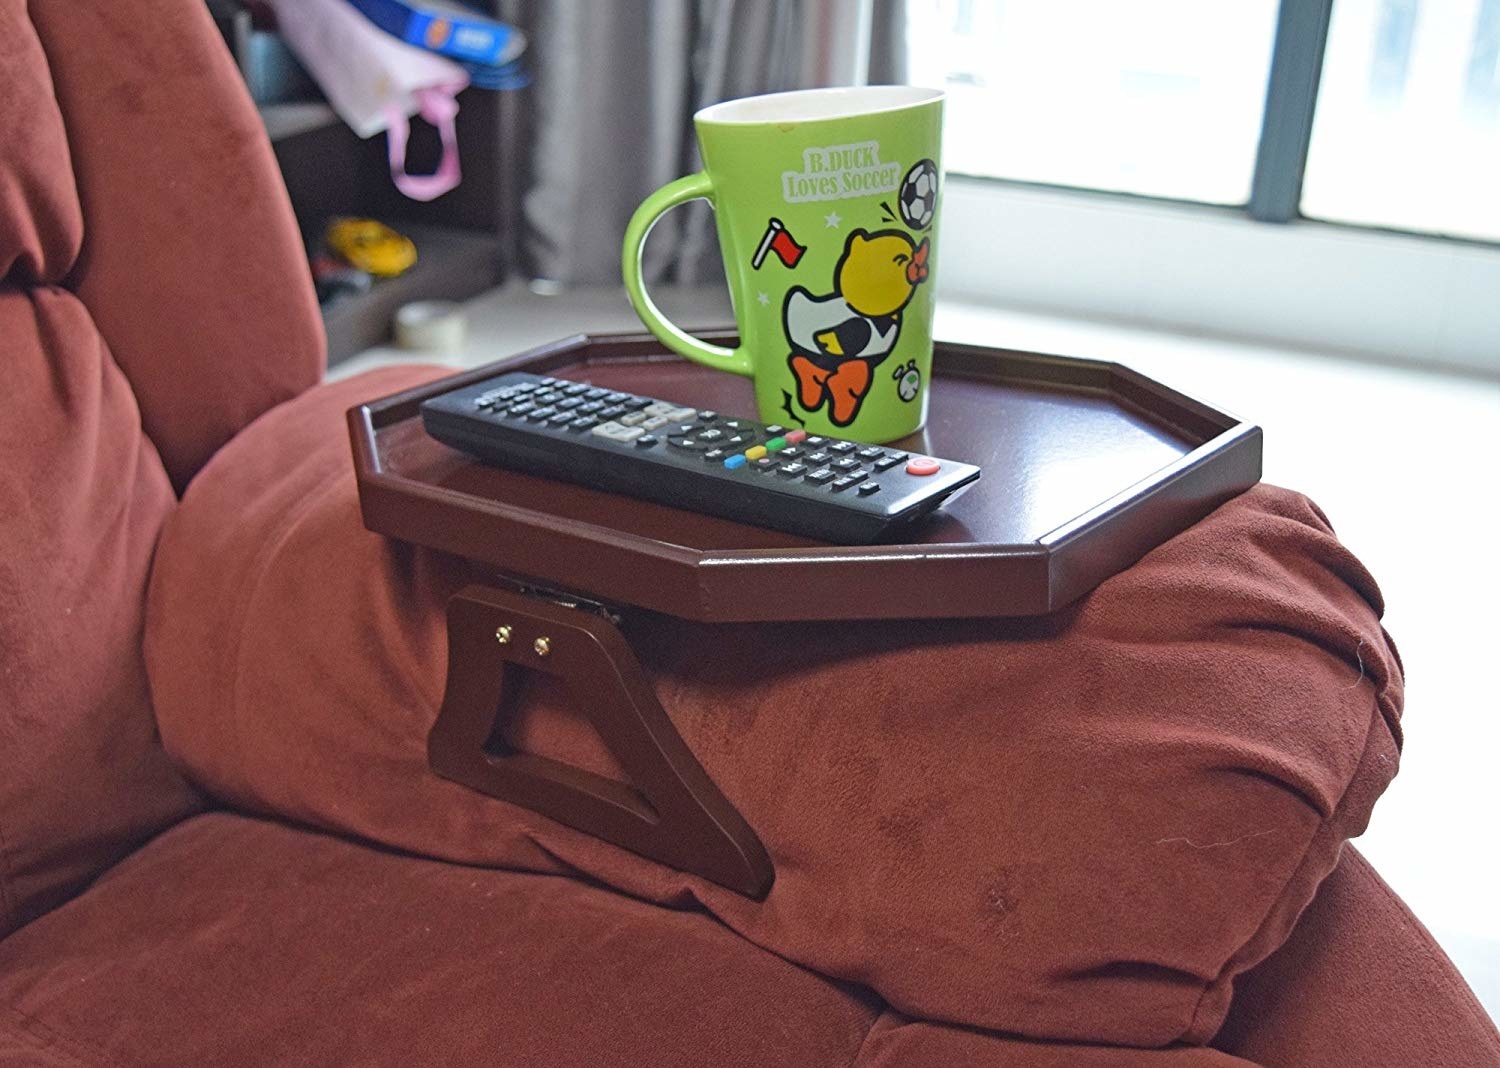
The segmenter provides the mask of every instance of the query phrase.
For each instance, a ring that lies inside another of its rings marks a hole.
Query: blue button
[[[745,465],[747,461],[745,455],[741,454],[736,454],[725,459],[724,466],[728,469],[733,469],[741,467]]]

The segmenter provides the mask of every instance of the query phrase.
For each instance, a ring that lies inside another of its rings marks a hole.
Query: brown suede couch
[[[323,385],[321,328],[299,242],[263,131],[198,0],[0,0],[0,519],[0,1066],[233,1065],[1500,1065],[1496,1030],[1431,938],[1351,847],[1400,756],[1401,673],[1374,583],[1306,499],[1264,486],[1240,497],[1064,612],[1043,620],[714,628],[643,614],[631,636],[666,710],[706,769],[765,841],[778,875],[764,902],[752,901],[432,776],[423,749],[443,688],[445,598],[478,575],[461,562],[388,542],[362,530],[341,414],[350,405],[433,377],[419,366]],[[529,692],[513,743],[608,774],[613,761],[557,694]]]

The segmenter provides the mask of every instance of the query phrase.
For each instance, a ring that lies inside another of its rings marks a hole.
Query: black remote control
[[[835,543],[869,543],[888,536],[930,511],[980,476],[978,467],[736,418],[656,399],[523,372],[508,372],[430,399],[420,406],[425,429],[437,439],[492,463]]]

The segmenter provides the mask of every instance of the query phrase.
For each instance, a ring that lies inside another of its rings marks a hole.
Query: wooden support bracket
[[[759,900],[767,894],[774,879],[773,864],[756,834],[703,770],[663,710],[621,630],[602,616],[509,591],[471,585],[454,596],[448,607],[449,663],[444,703],[428,738],[429,764],[437,774],[494,797],[521,806],[626,849]],[[506,677],[521,669],[550,674],[561,680],[632,781],[624,783],[532,753],[493,750],[506,707],[501,698]]]

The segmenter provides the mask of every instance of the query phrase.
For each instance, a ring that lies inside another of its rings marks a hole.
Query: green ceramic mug
[[[799,91],[728,101],[697,112],[695,123],[705,170],[663,186],[638,208],[625,233],[622,267],[629,297],[646,326],[671,349],[704,365],[752,377],[761,420],[876,444],[919,430],[925,422],[930,378],[943,93],[899,85]],[[712,202],[741,341],[733,350],[700,342],[663,317],[646,291],[641,276],[642,247],[653,223],[670,208],[696,198]]]

